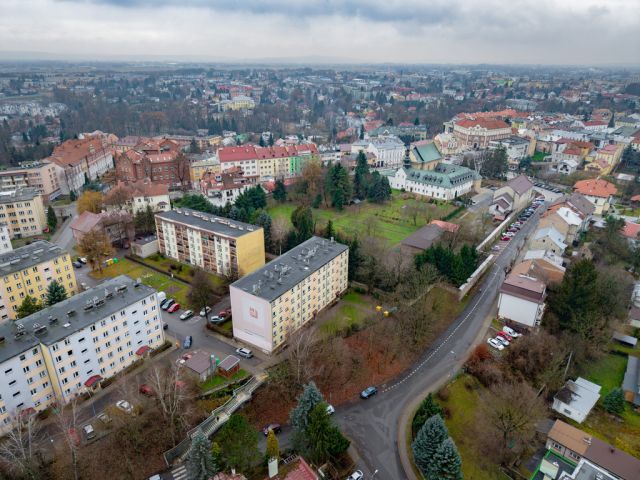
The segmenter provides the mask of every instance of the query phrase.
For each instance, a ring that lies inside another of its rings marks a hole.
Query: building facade
[[[512,133],[511,127],[507,123],[502,120],[491,118],[479,118],[475,119],[463,119],[454,124],[453,129],[453,133],[459,145],[469,148],[476,149],[487,149],[492,141],[498,141],[510,137]]]
[[[233,278],[240,278],[265,265],[264,230],[260,227],[184,208],[155,214],[159,252],[176,260],[194,265],[216,274]]]
[[[171,140],[164,139],[160,140],[147,140],[124,152],[116,155],[115,160],[116,176],[119,181],[128,182],[149,181],[166,185],[170,187],[188,187],[190,183],[190,176],[189,161],[182,152],[178,143]]]
[[[69,254],[58,246],[47,241],[41,240],[0,255],[0,323],[15,319],[17,309],[28,294],[40,302],[45,299],[48,285],[55,280],[66,289],[68,296],[74,295],[77,290],[76,278]]]
[[[304,325],[313,320],[319,312],[334,302],[348,287],[348,247],[330,240],[313,237],[253,273],[237,281],[230,286],[231,305],[232,309],[234,337],[269,354],[285,343],[288,337]]]
[[[47,203],[57,197],[62,193],[58,176],[55,164],[46,160],[25,164],[19,168],[15,168],[4,170],[0,170],[0,190],[5,191],[28,187],[36,188],[38,192],[42,194],[44,203]]]
[[[581,194],[595,207],[594,214],[600,216],[605,215],[608,211],[615,195],[617,194],[617,188],[611,183],[601,179],[592,179],[590,180],[581,180],[575,183],[574,188],[573,186],[574,191]]]
[[[218,150],[218,155],[222,172],[235,168],[241,169],[245,176],[258,177],[259,181],[263,181],[280,178],[290,178],[300,176],[304,165],[307,161],[320,158],[315,144],[299,144],[301,145],[261,147],[248,145],[233,147],[225,147]]]
[[[498,308],[498,317],[505,318],[529,327],[535,327],[539,325],[543,315],[545,306],[546,290],[546,285],[542,282],[534,278],[524,275],[520,275],[510,274],[504,281],[499,291]]]
[[[4,380],[0,386],[0,429],[5,430],[10,427],[13,415],[28,411],[41,411],[54,404],[66,404],[79,394],[97,389],[102,379],[113,377],[151,349],[157,348],[165,342],[155,289],[134,282],[130,277],[119,276],[93,288],[20,320],[0,325],[0,371],[4,372]]]
[[[8,225],[5,223],[0,223],[0,254],[3,254],[12,251],[13,249],[10,238],[10,233]]]
[[[0,222],[6,223],[9,228],[10,239],[27,237],[42,234],[47,227],[46,216],[42,196],[34,187],[29,187],[10,191],[0,192]]]

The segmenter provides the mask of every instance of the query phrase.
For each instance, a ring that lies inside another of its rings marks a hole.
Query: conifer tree
[[[187,457],[187,469],[190,479],[195,480],[207,480],[220,471],[214,460],[210,442],[202,430],[199,429],[192,438],[191,448]]]
[[[272,429],[268,433],[266,443],[266,455],[268,459],[276,458],[277,460],[279,457],[279,443],[275,434]]]
[[[434,415],[427,420],[419,431],[412,445],[415,463],[423,474],[428,478],[432,478],[433,460],[435,454],[441,445],[448,438],[448,432],[440,415]]]
[[[444,440],[434,455],[432,461],[431,474],[429,478],[435,480],[462,480],[463,477],[461,469],[461,458],[453,441],[450,437]]]
[[[625,402],[624,393],[621,388],[614,389],[606,395],[603,401],[603,407],[607,412],[620,415],[624,412]]]
[[[67,298],[67,293],[65,287],[61,284],[54,280],[49,284],[47,291],[46,300],[47,306],[51,306],[64,300]]]

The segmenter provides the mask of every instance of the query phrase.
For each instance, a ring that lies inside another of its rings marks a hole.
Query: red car
[[[225,318],[231,315],[231,309],[226,309],[219,312],[218,317],[223,318]]]
[[[180,309],[180,305],[179,303],[175,303],[167,310],[169,313],[173,313]]]
[[[500,331],[496,334],[499,336],[505,339],[510,342],[514,339],[504,331]]]
[[[502,238],[501,236],[501,241],[510,241],[511,237],[507,236],[503,236]]]
[[[140,393],[146,396],[153,396],[155,393],[153,389],[153,388],[146,384],[142,384],[139,388],[139,393]]]

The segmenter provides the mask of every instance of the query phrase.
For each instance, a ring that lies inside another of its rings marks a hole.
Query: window
[[[23,353],[22,355],[19,356],[21,357],[19,357],[21,361],[23,361],[27,358],[26,357]]]

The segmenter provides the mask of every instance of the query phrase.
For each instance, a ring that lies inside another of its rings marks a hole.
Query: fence
[[[458,292],[458,296],[460,300],[462,299],[477,282],[484,272],[493,264],[494,260],[494,256],[492,253],[471,275],[464,284],[459,287]]]

